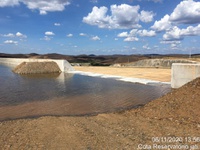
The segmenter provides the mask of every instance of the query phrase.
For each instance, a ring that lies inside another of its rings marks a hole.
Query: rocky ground
[[[108,114],[100,114],[96,116],[74,117],[54,117],[49,116],[37,118],[6,121],[0,122],[0,149],[74,149],[89,150],[110,149],[108,150],[117,149],[131,149],[129,150],[139,149],[200,149],[200,77],[178,89],[174,90],[170,93],[139,108],[126,111]]]

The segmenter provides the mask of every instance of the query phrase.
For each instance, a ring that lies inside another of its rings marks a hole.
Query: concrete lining
[[[172,67],[171,82],[171,87],[174,88],[178,88],[191,81],[198,77],[200,77],[200,64],[186,64],[178,63],[174,63],[173,65],[172,63]]]
[[[57,64],[62,72],[65,72],[74,71],[74,69],[68,61],[64,60],[47,59],[37,59],[21,58],[0,58],[0,64],[9,65],[7,66],[15,67],[23,62],[52,62],[52,61],[57,63]]]

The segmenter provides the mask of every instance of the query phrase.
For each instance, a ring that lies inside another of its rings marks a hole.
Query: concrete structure
[[[196,64],[186,64],[178,63],[174,63],[173,65],[172,63],[171,82],[171,87],[174,88],[178,88],[191,81],[198,77],[200,77],[200,63]]]
[[[23,62],[46,62],[51,61],[56,62],[62,72],[67,72],[74,71],[74,69],[68,61],[64,60],[48,59],[34,59],[18,58],[0,58],[0,64],[9,65],[7,66],[15,67]]]

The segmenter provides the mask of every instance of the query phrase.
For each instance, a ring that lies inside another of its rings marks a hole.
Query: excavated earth
[[[129,67],[150,67],[155,68],[153,67],[160,68],[171,68],[173,63],[198,63],[197,61],[193,61],[185,59],[142,59],[144,60],[140,60],[135,62],[124,64],[124,66]]]
[[[100,114],[96,116],[74,117],[69,117],[65,116],[61,117],[50,116],[46,116],[38,118],[34,118],[4,121],[0,122],[0,149],[59,149],[97,150],[101,149],[118,150],[125,149],[129,150],[144,149],[190,149],[200,149],[200,78],[198,78],[178,89],[176,89],[164,96],[149,103],[142,107],[135,109],[108,114]]]
[[[38,74],[53,73],[57,73],[61,72],[61,71],[58,65],[54,62],[24,62],[18,65],[18,66],[14,68],[13,72],[20,74]]]

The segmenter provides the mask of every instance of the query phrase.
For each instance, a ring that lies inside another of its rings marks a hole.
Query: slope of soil
[[[151,67],[156,68],[154,67],[159,68],[171,68],[173,63],[197,63],[197,62],[189,60],[183,59],[143,59],[145,60],[140,60],[135,62],[124,64],[125,66],[134,67]]]
[[[54,62],[23,62],[14,69],[13,72],[20,74],[35,74],[50,73],[57,73],[61,72],[61,71],[58,65]]]

